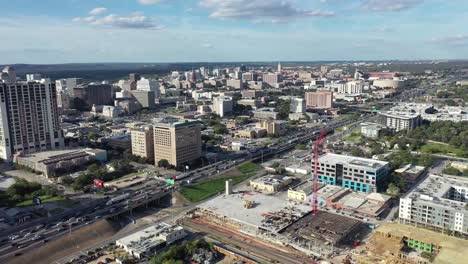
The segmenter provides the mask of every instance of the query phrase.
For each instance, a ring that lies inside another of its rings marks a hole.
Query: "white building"
[[[137,81],[137,90],[144,91],[152,91],[155,93],[155,97],[157,98],[160,97],[160,93],[159,82],[156,80],[151,80],[143,78],[141,78],[141,79]]]
[[[339,85],[338,88],[338,93],[345,94],[359,94],[363,92],[364,87],[364,83],[361,81],[352,81],[348,82],[344,85]]]
[[[10,161],[15,153],[22,152],[26,154],[47,150],[63,148],[64,144],[63,133],[60,126],[56,101],[55,85],[48,79],[44,79],[39,82],[20,82],[8,84],[4,83],[0,83],[0,143],[0,158]]]
[[[120,239],[116,241],[116,245],[124,249],[128,253],[133,256],[139,259],[145,256],[152,256],[153,254],[178,241],[185,237],[187,235],[185,231],[182,227],[178,226],[173,226],[166,223],[158,223],[154,225],[125,237]]]
[[[417,113],[405,112],[393,112],[391,111],[389,112],[378,113],[381,117],[381,123],[389,128],[393,129],[396,131],[407,129],[413,129],[421,125],[422,121],[421,115]]]
[[[304,98],[293,98],[291,99],[290,108],[290,112],[295,113],[304,113],[306,110],[306,102]]]
[[[41,74],[26,74],[26,79],[28,82],[31,81],[40,81],[42,78]]]
[[[232,113],[233,109],[233,102],[232,97],[222,96],[218,96],[220,97],[214,97],[213,100],[213,105],[212,109],[214,113],[218,114],[221,118]]]

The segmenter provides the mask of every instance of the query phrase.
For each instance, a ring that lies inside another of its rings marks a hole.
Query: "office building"
[[[272,194],[277,192],[281,189],[287,186],[292,183],[294,179],[293,177],[278,175],[266,175],[257,179],[251,180],[250,181],[250,187],[255,191],[260,192],[266,194]]]
[[[244,90],[242,91],[241,92],[242,98],[249,99],[256,99],[262,97],[264,95],[263,91],[259,90]]]
[[[221,117],[224,117],[233,113],[233,101],[231,97],[224,96],[220,96],[218,97],[214,97],[213,100],[213,104],[212,111],[217,114]]]
[[[243,89],[243,81],[238,79],[230,79],[226,81],[226,86],[229,87],[236,89]]]
[[[372,138],[377,138],[380,136],[380,132],[384,129],[385,129],[385,126],[382,125],[377,123],[362,123],[360,124],[361,128],[361,135],[365,137]]]
[[[275,120],[263,120],[259,122],[256,125],[257,128],[265,129],[267,131],[267,135],[269,136],[278,137],[284,135],[286,132],[286,123],[285,121]]]
[[[384,179],[389,175],[389,166],[388,162],[356,157],[327,153],[319,157],[318,177],[320,181],[328,184],[337,185],[357,191],[366,192],[376,192],[381,190]]]
[[[17,78],[15,69],[11,66],[5,66],[1,73],[0,74],[0,81],[3,83],[15,83]]]
[[[257,81],[258,76],[257,73],[253,72],[244,72],[246,73],[242,73],[242,80],[246,82],[253,81]]]
[[[155,95],[154,91],[134,90],[130,92],[131,93],[133,97],[141,106],[143,108],[153,109],[155,106]]]
[[[312,77],[312,73],[304,71],[300,71],[298,74],[298,78],[304,81],[310,82],[311,80],[312,82],[313,75]]]
[[[254,118],[261,119],[272,119],[274,120],[278,119],[279,112],[274,111],[274,108],[261,108],[254,111]]]
[[[328,69],[329,70],[327,65],[323,65],[320,67],[320,71],[323,75],[324,74],[328,73]]]
[[[74,97],[80,99],[90,107],[93,105],[108,105],[112,104],[112,86],[108,84],[90,84],[86,85],[79,85],[73,89],[74,93]]]
[[[340,85],[338,88],[338,93],[343,94],[359,94],[363,93],[364,85],[365,84],[361,81],[350,81],[343,85]]]
[[[132,154],[136,156],[145,158],[149,160],[154,160],[154,136],[153,127],[150,125],[143,125],[145,126],[136,127],[132,128],[131,133],[132,150]]]
[[[68,78],[66,79],[62,79],[56,80],[55,84],[56,84],[57,99],[57,103],[58,107],[64,109],[68,109],[72,107],[72,103],[74,95],[74,90],[78,85],[82,85],[84,83],[83,79],[79,78]]]
[[[264,73],[263,76],[263,81],[264,83],[268,83],[271,86],[275,87],[282,81],[281,78],[281,74],[277,73]]]
[[[14,154],[21,152],[27,154],[42,151],[62,148],[64,145],[63,133],[60,127],[58,115],[55,86],[49,79],[44,79],[39,82],[34,82],[0,83],[0,111],[1,115],[0,124],[0,158],[11,161]]]
[[[295,113],[302,113],[306,112],[306,104],[305,99],[301,98],[293,98],[291,99],[290,108],[290,112]]]
[[[41,74],[26,74],[26,81],[30,82],[31,81],[40,81],[42,78]]]
[[[153,126],[154,134],[155,164],[157,165],[159,161],[164,159],[174,166],[179,166],[193,161],[201,157],[201,124],[197,121],[185,120],[181,120],[173,118],[165,118],[157,121]]]
[[[143,78],[141,78],[141,79],[137,81],[137,90],[142,91],[153,91],[156,98],[160,97],[160,93],[159,82],[156,80],[151,80]]]
[[[383,112],[379,113],[380,119],[380,123],[391,129],[398,131],[406,129],[414,129],[422,124],[422,119],[420,114],[409,112],[398,112],[391,111],[387,112]]]
[[[409,193],[400,199],[399,218],[400,223],[444,231],[454,231],[468,235],[468,209],[466,206],[468,199],[468,180],[461,177],[453,177],[446,175],[442,176],[436,175],[430,175]]]
[[[321,109],[325,109],[332,108],[333,104],[333,92],[329,92],[323,91],[321,92],[306,92],[305,95],[306,102],[306,106],[308,109],[312,108]]]

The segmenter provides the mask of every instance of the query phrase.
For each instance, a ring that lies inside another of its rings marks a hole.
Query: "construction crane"
[[[320,147],[323,142],[327,132],[324,128],[321,132],[321,133],[317,139],[316,140],[313,149],[314,170],[313,179],[313,202],[312,200],[313,206],[313,212],[314,216],[316,216],[318,212],[318,161],[320,153]]]

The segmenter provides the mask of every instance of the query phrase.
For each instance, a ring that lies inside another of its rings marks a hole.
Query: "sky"
[[[240,61],[311,61],[334,60],[384,60],[455,59],[468,59],[468,0],[462,0],[0,0],[2,12],[0,19],[0,64],[25,63],[44,64],[90,62],[203,62]]]

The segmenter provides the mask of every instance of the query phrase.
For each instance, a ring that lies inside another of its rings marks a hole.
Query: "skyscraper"
[[[282,72],[282,66],[280,62],[279,61],[277,68],[277,72],[280,72],[278,73]]]
[[[9,66],[6,66],[2,71],[0,74],[0,82],[8,83],[12,83],[16,82],[16,73],[13,67]]]
[[[64,145],[63,133],[60,127],[57,108],[55,85],[48,79],[44,79],[39,82],[0,83],[0,158],[10,161],[13,159],[13,155],[19,152],[29,153],[62,148]]]
[[[154,124],[153,128],[154,132],[155,165],[157,165],[159,161],[165,159],[172,165],[177,166],[185,164],[195,160],[201,157],[201,127],[198,121],[181,120],[172,118],[165,118]]]

